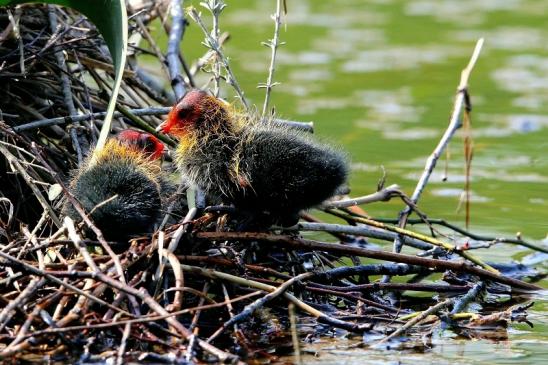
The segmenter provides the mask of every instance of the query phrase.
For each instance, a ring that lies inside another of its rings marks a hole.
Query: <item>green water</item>
[[[533,0],[420,0],[416,1],[364,0],[319,1],[307,0],[287,0],[289,13],[280,38],[287,43],[279,51],[275,80],[282,83],[273,90],[272,103],[280,115],[289,119],[314,122],[317,134],[343,146],[352,161],[351,194],[357,196],[373,192],[381,175],[381,165],[386,168],[388,184],[398,183],[406,193],[411,194],[427,158],[446,128],[461,70],[467,63],[477,39],[485,36],[485,45],[470,81],[473,109],[474,158],[472,168],[471,231],[512,237],[517,231],[532,242],[541,243],[548,231],[548,30],[545,26],[548,2]],[[539,295],[531,314],[535,328],[518,325],[510,328],[510,340],[505,342],[441,340],[426,354],[394,353],[341,349],[332,343],[319,344],[320,362],[375,363],[455,363],[508,364],[547,363],[548,327],[546,295]],[[275,10],[275,0],[247,1],[230,1],[221,19],[221,28],[232,34],[226,50],[239,82],[251,102],[262,108],[264,91],[255,87],[266,80],[271,51],[259,44],[272,36],[273,24],[269,16]],[[448,179],[442,183],[444,160],[440,162],[418,206],[432,218],[442,218],[464,226],[464,210],[457,211],[464,182],[463,144],[460,131],[449,146]],[[187,60],[202,56],[201,31],[193,24],[186,32],[183,48]],[[530,253],[515,247],[501,245],[480,254],[499,261],[520,258]],[[402,206],[399,201],[366,206],[367,212],[376,217],[395,217]],[[234,92],[225,88],[225,95],[230,99]]]

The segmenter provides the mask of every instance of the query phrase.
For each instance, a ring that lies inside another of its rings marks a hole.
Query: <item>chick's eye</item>
[[[188,117],[190,113],[190,110],[186,108],[182,108],[180,109],[179,109],[177,114],[180,119],[184,119]]]
[[[155,144],[151,137],[147,135],[142,135],[139,139],[139,146],[143,151],[148,152],[154,151]]]

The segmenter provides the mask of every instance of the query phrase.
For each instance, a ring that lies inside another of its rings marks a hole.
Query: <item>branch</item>
[[[404,254],[347,246],[304,239],[295,238],[287,235],[276,235],[267,233],[255,232],[198,232],[195,237],[213,241],[230,239],[234,240],[251,241],[264,245],[276,244],[275,245],[292,249],[325,251],[344,255],[365,257],[382,260],[409,264],[414,265],[421,265],[437,271],[452,270],[458,272],[465,272],[518,288],[529,290],[542,290],[539,286],[476,267],[464,262],[449,261],[437,259],[430,259]]]
[[[279,46],[285,44],[285,42],[279,42],[279,33],[281,22],[282,0],[276,0],[276,13],[271,16],[275,23],[274,34],[273,38],[267,42],[263,42],[262,44],[267,47],[271,48],[271,57],[268,76],[266,84],[261,84],[257,87],[266,89],[264,104],[263,105],[262,116],[265,117],[269,104],[271,91],[273,87],[280,83],[273,82],[274,75],[277,50]]]
[[[461,74],[460,82],[457,88],[457,93],[448,128],[447,129],[433,152],[427,160],[424,170],[411,197],[411,201],[416,204],[426,186],[438,160],[456,131],[461,127],[460,114],[465,102],[465,96],[468,86],[468,80],[481,51],[483,44],[483,38],[480,38],[476,44],[474,51],[468,64]],[[408,205],[400,214],[399,221],[399,226],[404,228],[411,210]],[[394,243],[394,252],[400,252],[403,244],[397,238]]]
[[[171,10],[172,24],[168,41],[168,48],[166,56],[166,61],[168,65],[171,85],[174,91],[177,100],[183,97],[186,91],[185,88],[184,81],[180,73],[179,62],[179,49],[183,33],[184,24],[184,20],[182,8],[182,0],[171,0],[170,4]]]
[[[221,47],[216,39],[211,36],[200,15],[194,7],[189,8],[189,14],[192,19],[197,23],[204,33],[205,37],[205,45],[216,53],[219,59],[222,63],[227,73],[227,83],[232,86],[235,90],[237,94],[245,109],[249,109],[249,106],[244,96],[244,93],[240,87],[233,73],[227,58],[224,54]]]

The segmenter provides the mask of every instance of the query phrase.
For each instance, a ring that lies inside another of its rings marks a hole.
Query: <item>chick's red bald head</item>
[[[159,130],[166,134],[179,135],[183,135],[191,128],[195,126],[202,115],[204,103],[211,97],[206,92],[199,90],[191,90],[173,107],[167,117],[166,121],[159,126],[157,130]]]
[[[164,147],[163,143],[157,138],[151,134],[134,130],[128,129],[122,131],[116,136],[117,140],[148,155],[150,159],[154,160],[159,158],[163,155]]]

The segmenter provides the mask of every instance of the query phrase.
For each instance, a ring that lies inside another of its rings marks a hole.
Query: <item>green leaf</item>
[[[113,115],[126,61],[127,50],[128,32],[127,24],[128,22],[124,0],[29,0],[0,0],[0,6],[14,5],[24,3],[43,3],[60,5],[72,8],[80,12],[93,22],[103,37],[108,47],[112,57],[116,74],[111,99],[108,106],[104,122],[96,148],[98,151],[104,144],[109,134]]]

